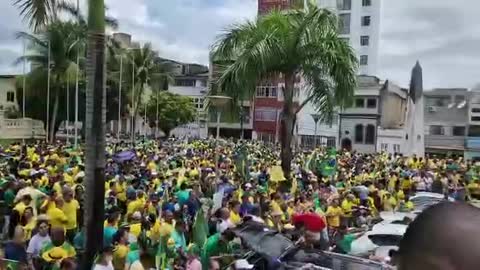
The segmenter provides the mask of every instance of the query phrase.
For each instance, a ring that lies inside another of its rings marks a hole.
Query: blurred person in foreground
[[[399,270],[474,270],[479,269],[480,264],[478,260],[480,253],[480,209],[464,203],[456,203],[446,202],[435,205],[429,208],[420,214],[410,225],[400,243],[399,251],[395,253],[393,258],[396,263]]]

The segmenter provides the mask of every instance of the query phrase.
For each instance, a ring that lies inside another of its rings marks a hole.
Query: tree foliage
[[[146,106],[147,112],[147,117],[149,125],[152,128],[156,126],[157,116],[157,107],[158,109],[158,124],[160,129],[168,136],[173,129],[177,127],[195,121],[196,109],[190,97],[180,95],[165,91],[160,91],[151,97]]]
[[[281,156],[283,169],[286,177],[290,177],[292,153],[291,144],[296,119],[296,115],[307,102],[312,102],[320,113],[326,118],[331,118],[335,107],[349,105],[352,99],[356,82],[357,60],[353,49],[337,35],[338,20],[336,15],[331,11],[317,8],[314,4],[309,4],[305,10],[293,10],[287,13],[276,11],[252,21],[236,25],[220,36],[213,50],[213,59],[218,70],[218,80],[216,84],[221,92],[237,100],[246,92],[249,96],[253,97],[256,85],[263,80],[275,77],[281,79],[283,83],[284,104],[281,115],[281,125],[280,132],[282,149]],[[295,104],[294,96],[298,95],[296,87],[300,81],[304,81],[307,98],[303,104]]]

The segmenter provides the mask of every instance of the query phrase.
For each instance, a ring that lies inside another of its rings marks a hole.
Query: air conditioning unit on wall
[[[437,108],[433,106],[429,106],[428,109],[429,112],[436,112],[437,110]]]

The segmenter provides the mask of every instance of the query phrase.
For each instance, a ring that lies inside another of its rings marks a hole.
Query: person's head
[[[98,261],[99,264],[102,264],[107,265],[111,263],[113,259],[113,248],[110,246],[106,247],[104,247],[102,251],[100,253],[100,257]]]
[[[230,216],[230,212],[228,208],[223,208],[219,209],[219,218],[225,220],[229,218]]]
[[[221,234],[220,240],[225,243],[229,243],[231,241],[235,238],[235,235],[231,229],[225,229]]]
[[[115,234],[113,238],[113,244],[122,244],[124,245],[128,243],[128,239],[129,235],[128,229],[124,228],[120,228]]]
[[[209,264],[210,264],[208,269],[213,270],[218,270],[222,269],[220,267],[220,263],[216,260],[211,259],[209,262]]]
[[[25,205],[29,205],[31,203],[32,199],[31,195],[27,194],[28,195],[24,195],[22,198],[22,201]]]
[[[166,210],[164,216],[165,222],[169,223],[171,224],[173,220],[174,216],[174,215],[170,210]]]
[[[23,216],[24,220],[28,221],[29,220],[33,217],[33,208],[31,207],[26,207],[24,211]]]
[[[67,203],[71,201],[73,198],[73,190],[69,187],[65,187],[62,191],[63,198]]]
[[[185,222],[182,220],[177,220],[175,223],[175,229],[177,232],[181,232],[181,233],[185,232],[186,228]]]
[[[400,243],[397,255],[398,270],[421,270],[425,269],[434,270],[471,270],[478,269],[478,252],[480,249],[480,209],[474,207],[463,203],[454,203],[446,202],[432,206],[421,213],[409,226],[405,234]]]
[[[57,208],[62,208],[64,204],[64,201],[62,197],[59,197],[55,198],[55,204]]]
[[[40,220],[38,221],[37,222],[38,234],[43,237],[48,236],[49,224],[47,220]]]
[[[339,205],[339,200],[337,199],[333,199],[332,202],[332,206],[334,207],[338,207]]]
[[[77,268],[77,264],[74,259],[70,258],[65,258],[67,259],[63,259],[60,264],[60,270],[76,270]]]
[[[63,244],[65,241],[65,232],[64,228],[60,227],[53,227],[51,230],[51,240],[53,245],[57,247],[63,245]]]

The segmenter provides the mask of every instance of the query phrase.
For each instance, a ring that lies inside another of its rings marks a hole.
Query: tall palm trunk
[[[85,168],[86,180],[86,210],[85,214],[86,238],[86,247],[81,269],[91,269],[96,254],[102,248],[103,242],[104,199],[105,187],[104,189],[105,148],[106,108],[106,91],[105,30],[105,13],[104,0],[89,0],[87,67],[86,73],[87,77],[86,108],[86,153],[85,158],[86,164]]]
[[[295,79],[295,73],[285,73],[285,87],[283,91],[284,93],[284,104],[282,112],[280,132],[281,140],[281,156],[282,168],[284,175],[287,179],[290,179],[291,163],[293,156],[291,145],[296,118],[293,106],[294,87]]]
[[[58,87],[55,94],[54,105],[52,113],[52,116],[49,129],[51,130],[47,131],[51,134],[49,134],[49,139],[51,143],[55,141],[56,122],[57,118],[59,103],[59,92],[61,91],[61,87]]]

